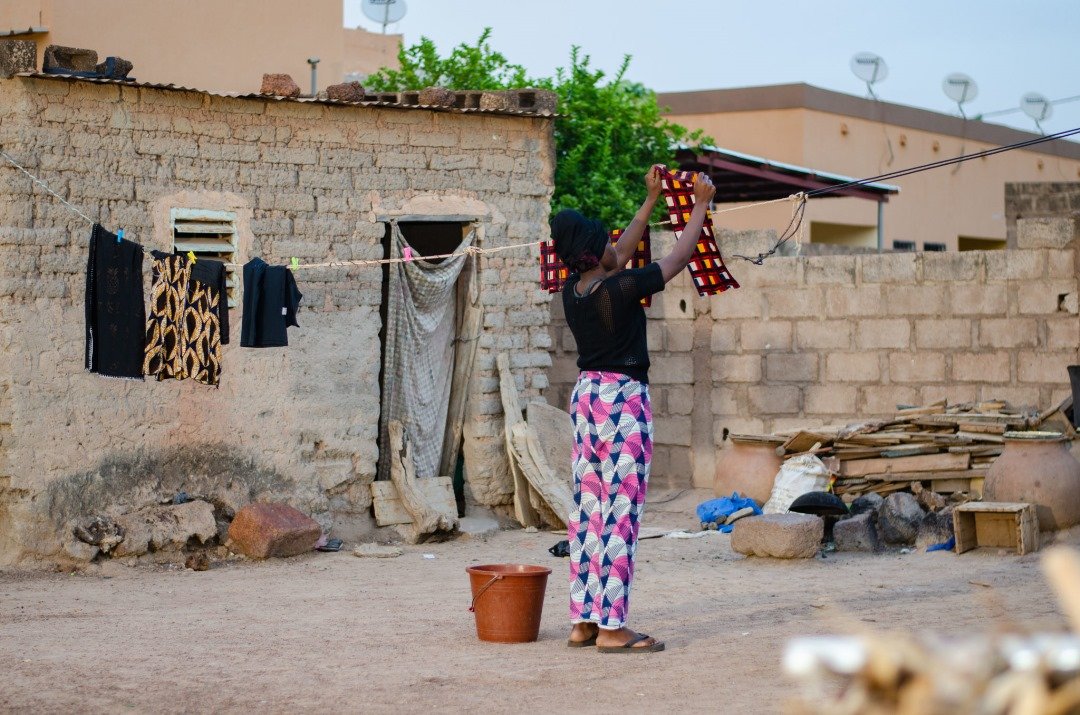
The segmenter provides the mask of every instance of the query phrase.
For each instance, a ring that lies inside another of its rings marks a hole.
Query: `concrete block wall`
[[[1045,231],[1041,224],[1020,222],[1022,250],[951,253],[913,253],[772,258],[760,267],[734,262],[731,267],[743,287],[708,299],[697,297],[683,276],[676,280],[648,313],[652,362],[651,387],[656,403],[657,460],[653,465],[657,483],[672,486],[711,486],[715,458],[726,431],[761,433],[889,415],[900,404],[920,404],[944,398],[954,402],[1003,398],[1016,405],[1048,407],[1069,393],[1066,365],[1079,363],[1080,331],[1077,241],[1061,245],[1061,231]],[[552,306],[553,351],[552,394],[562,406],[575,373],[572,339],[563,328],[557,299]]]
[[[381,270],[369,267],[307,269],[296,274],[305,299],[286,349],[251,350],[239,348],[240,308],[232,309],[232,344],[224,348],[222,385],[217,390],[189,382],[114,381],[83,372],[83,287],[89,227],[7,164],[0,166],[0,530],[0,564],[27,558],[57,558],[69,533],[67,521],[93,512],[113,513],[171,496],[170,490],[211,493],[233,504],[272,491],[342,530],[370,528],[368,487],[376,465],[379,400]],[[365,108],[218,97],[203,93],[17,77],[0,81],[0,146],[87,214],[150,249],[170,250],[169,207],[236,210],[240,232],[240,263],[258,255],[272,263],[381,258],[385,217],[404,214],[476,216],[487,247],[532,241],[545,232],[553,174],[550,119],[442,113],[416,109]],[[535,248],[495,254],[480,260],[485,319],[467,407],[467,474],[470,500],[487,506],[507,502],[511,489],[503,448],[495,353],[509,348],[525,399],[537,398],[548,385],[548,297],[537,289]]]
[[[1024,248],[1018,242],[1018,221],[1022,219],[1072,219],[1080,217],[1080,180],[1071,182],[1011,182],[1005,184],[1005,211],[1007,244],[1009,248]]]

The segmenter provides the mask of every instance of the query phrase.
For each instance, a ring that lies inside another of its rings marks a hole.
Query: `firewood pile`
[[[981,496],[983,481],[991,464],[1003,452],[1005,432],[1050,429],[1075,434],[1062,412],[1072,404],[1071,399],[1053,409],[1040,413],[1016,410],[1001,401],[949,405],[943,400],[930,405],[899,409],[892,418],[845,425],[795,431],[761,438],[784,441],[776,450],[785,460],[801,454],[813,453],[820,458],[834,476],[833,491],[847,501],[871,492],[884,496],[892,492],[908,489],[916,483],[941,494]]]
[[[1080,557],[1068,547],[1054,547],[1043,558],[1044,570],[1070,623],[1072,632],[1044,633],[975,634],[950,638],[927,636],[919,639],[906,633],[869,633],[861,635],[796,638],[788,643],[784,656],[784,672],[798,683],[800,695],[790,703],[786,712],[804,715],[922,715],[928,713],[951,713],[989,715],[1064,715],[1080,711]]]

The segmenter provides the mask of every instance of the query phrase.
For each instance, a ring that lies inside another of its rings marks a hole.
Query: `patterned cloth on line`
[[[739,284],[729,272],[718,249],[713,230],[711,215],[707,215],[692,258],[688,266],[698,293],[703,296],[716,294],[732,288],[739,288]],[[694,204],[693,185],[694,172],[686,171],[661,171],[661,190],[668,208],[671,227],[678,240],[689,221]]]
[[[573,463],[575,512],[570,515],[568,533],[570,548],[570,619],[572,623],[592,622],[610,630],[626,626],[640,518],[644,507],[652,452],[652,416],[647,385],[617,373],[582,371],[575,388],[570,409],[574,427]]]
[[[552,242],[545,241],[541,243],[540,267],[541,271],[540,279],[541,289],[551,293],[557,293],[561,291],[569,275],[569,269],[558,259]],[[652,262],[651,245],[651,240],[648,226],[646,226],[633,255],[630,262],[631,268],[642,268]],[[624,229],[614,229],[610,234],[612,244],[615,246]],[[642,299],[642,306],[651,307],[651,295]]]
[[[223,263],[211,261],[213,267],[204,266],[197,275],[206,279],[192,278],[193,267],[186,257],[153,251],[151,302],[146,328],[144,373],[159,380],[191,378],[205,385],[218,385],[221,371],[221,344],[229,339],[222,337],[220,312],[226,299],[221,290],[223,283],[217,276],[224,271]]]

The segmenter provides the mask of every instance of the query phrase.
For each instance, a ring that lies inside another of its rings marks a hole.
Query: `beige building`
[[[0,565],[92,555],[72,537],[72,526],[96,514],[115,516],[170,501],[180,490],[231,509],[258,498],[287,500],[350,541],[373,529],[371,488],[380,449],[379,427],[386,277],[380,266],[316,267],[296,272],[303,299],[287,348],[241,349],[242,299],[230,311],[232,341],[224,349],[222,379],[218,389],[185,381],[112,380],[84,370],[84,291],[90,226],[7,163],[0,161]],[[390,222],[397,221],[417,251],[430,254],[458,246],[465,230],[476,229],[480,248],[527,243],[546,233],[553,176],[552,118],[520,112],[436,110],[401,105],[343,106],[319,101],[227,97],[210,93],[29,74],[0,80],[0,147],[94,220],[151,250],[209,250],[236,266],[258,256],[272,265],[379,259],[391,253]],[[463,438],[444,442],[464,455],[463,495],[469,504],[493,507],[510,503],[513,490],[505,455],[495,353],[512,350],[512,370],[526,401],[539,398],[548,385],[548,297],[537,285],[537,247],[468,260],[458,286],[479,299],[484,320],[454,328],[454,393],[464,396]],[[149,287],[149,260],[143,266],[144,291]],[[195,235],[209,247],[190,246]]]
[[[309,58],[318,57],[318,85],[320,89],[348,78],[357,80],[384,66],[395,66],[401,35],[384,35],[343,27],[343,4],[341,0],[226,0],[3,0],[0,4],[0,35],[36,41],[39,68],[45,47],[51,44],[95,49],[101,59],[109,55],[122,57],[134,63],[133,77],[148,83],[166,83],[221,92],[247,93],[259,91],[263,73],[289,73],[306,94],[311,87]]]
[[[867,177],[1034,138],[1035,134],[911,107],[855,97],[802,84],[660,94],[660,103],[670,108],[670,118],[690,128],[703,130],[722,148],[851,177]],[[1006,244],[1008,220],[1005,207],[1005,184],[1012,182],[1075,182],[1080,180],[1080,143],[1058,140],[893,180],[902,190],[882,206],[883,247],[922,250],[958,250],[1003,248]],[[877,246],[878,206],[873,202],[848,197],[811,200],[807,210],[810,242],[865,247]],[[734,230],[783,228],[790,217],[788,207],[768,207],[724,215],[721,225]]]

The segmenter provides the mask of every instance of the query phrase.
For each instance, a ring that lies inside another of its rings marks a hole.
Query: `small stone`
[[[914,496],[906,492],[896,492],[886,497],[878,511],[878,517],[881,534],[886,543],[907,545],[913,543],[925,513]]]
[[[915,545],[919,549],[924,549],[930,546],[946,542],[954,536],[953,510],[950,506],[939,511],[927,513],[924,517],[918,528]]]
[[[837,522],[832,529],[837,551],[866,552],[873,552],[880,551],[883,547],[877,528],[877,512],[864,512]]]
[[[353,555],[358,557],[375,558],[395,558],[401,556],[404,552],[399,547],[383,545],[376,543],[367,543],[360,545],[354,549]]]
[[[419,104],[426,106],[432,106],[453,107],[456,101],[456,93],[451,90],[441,87],[429,87],[422,90],[419,95]]]
[[[206,571],[210,569],[210,560],[205,552],[197,552],[189,555],[185,561],[185,567],[195,571]]]
[[[884,500],[882,496],[876,493],[872,492],[867,494],[860,496],[851,503],[849,512],[852,516],[868,512],[876,512],[880,507]]]
[[[288,74],[264,74],[262,80],[260,92],[262,94],[286,97],[298,97],[300,94],[300,88]]]
[[[64,552],[71,558],[77,561],[84,562],[90,562],[97,556],[100,551],[98,547],[79,540],[71,540],[64,545]]]
[[[99,74],[110,79],[119,80],[127,79],[129,74],[133,69],[133,62],[119,57],[108,57],[105,62],[100,63],[95,66],[95,71]]]
[[[100,551],[106,554],[123,541],[125,534],[123,528],[110,518],[102,516],[96,516],[86,524],[75,526],[74,535],[81,541],[98,547]]]
[[[824,522],[819,516],[790,513],[785,514],[771,514],[744,518],[736,522],[732,531],[731,546],[736,552],[749,555],[778,558],[813,558],[819,551],[824,531]]]
[[[0,41],[0,76],[5,78],[21,72],[34,72],[36,68],[36,46],[34,42],[29,40],[18,40],[6,39]]]
[[[173,551],[181,548],[194,539],[201,544],[205,544],[216,536],[217,530],[213,505],[203,500],[195,500],[179,505],[153,506],[117,517],[116,522],[124,531],[125,537],[113,550],[113,555],[119,557],[140,555],[153,551]]]
[[[538,533],[539,530],[534,526],[529,526],[523,530],[527,533]]]
[[[93,50],[54,45],[48,45],[44,53],[43,66],[45,72],[52,70],[58,71],[63,70],[82,72],[94,72],[98,61],[97,52]]]
[[[349,102],[360,102],[364,101],[366,95],[365,88],[358,82],[352,81],[328,86],[325,91],[327,99],[336,101]]]
[[[254,503],[241,508],[229,527],[228,536],[235,549],[251,558],[286,557],[312,551],[323,531],[318,523],[295,508],[282,503]]]

